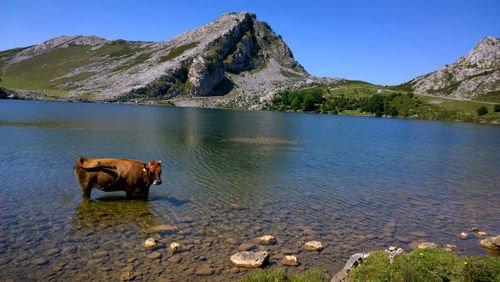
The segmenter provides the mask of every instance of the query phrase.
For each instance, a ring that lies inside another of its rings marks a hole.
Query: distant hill
[[[205,25],[181,34],[165,42],[135,42],[120,40],[111,41],[94,36],[61,36],[31,47],[8,50],[0,53],[0,71],[1,85],[6,88],[26,91],[13,91],[20,97],[30,99],[55,99],[59,100],[158,103],[168,100],[176,104],[209,107],[260,108],[263,101],[269,100],[277,90],[298,87],[308,83],[337,81],[332,79],[311,77],[293,57],[292,53],[281,37],[275,34],[267,23],[258,21],[255,15],[247,12],[224,14],[217,19]],[[216,97],[211,99],[200,97]]]
[[[447,65],[436,71],[416,78],[408,83],[414,89],[415,94],[432,95],[464,100],[468,100],[472,99],[485,101],[500,102],[500,38],[497,38],[489,36],[484,38],[473,48],[469,54],[460,58],[453,64]]]

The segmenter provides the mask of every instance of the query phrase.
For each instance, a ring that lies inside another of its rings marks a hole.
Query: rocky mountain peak
[[[484,95],[490,95],[500,91],[500,38],[489,36],[484,38],[471,50],[469,54],[460,58],[454,63],[443,67],[437,71],[416,78],[409,82],[417,94],[444,96],[459,99],[474,99]]]

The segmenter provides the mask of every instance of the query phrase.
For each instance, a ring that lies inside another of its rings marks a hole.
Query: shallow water
[[[249,243],[272,253],[270,264],[292,274],[314,266],[324,268],[332,275],[341,268],[350,255],[394,245],[409,251],[418,240],[430,240],[442,246],[449,243],[460,246],[459,255],[485,255],[478,243],[479,238],[471,233],[471,240],[458,239],[458,234],[476,226],[492,235],[500,234],[500,127],[487,125],[341,116],[117,105],[0,100],[0,280],[81,280],[85,279],[114,280],[129,278],[153,280],[235,280],[248,272],[230,266],[229,257],[238,251],[241,244]],[[83,201],[72,167],[79,155],[97,158],[108,157],[163,161],[162,186],[152,186],[148,199],[126,200],[123,192],[105,193],[94,189],[90,201]],[[301,245],[310,240],[321,241],[326,249],[318,253],[303,250]],[[299,260],[300,266],[285,266],[280,262],[284,254],[295,254]],[[148,237],[156,237],[160,242],[158,249],[148,250],[141,245]],[[278,239],[275,245],[260,245],[256,239],[269,233]],[[167,250],[171,242],[181,242],[184,251],[174,254]],[[176,228],[158,232],[149,230],[157,225],[168,225]]]

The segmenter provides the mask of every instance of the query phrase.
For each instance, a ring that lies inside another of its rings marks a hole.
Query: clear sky
[[[354,1],[292,1],[253,0],[193,1],[171,0],[161,1],[95,0],[90,1],[54,0],[0,0],[0,50],[33,45],[61,35],[95,35],[109,39],[118,39],[148,41],[165,41],[181,33],[212,21],[223,13],[230,12],[249,11],[257,15],[257,19],[268,22],[276,33],[281,35],[292,51],[296,59],[313,75],[361,80],[383,85],[393,85],[408,81],[415,77],[436,70],[466,54],[485,36],[500,37],[500,0],[429,0],[415,1],[394,0],[380,1],[374,0]]]

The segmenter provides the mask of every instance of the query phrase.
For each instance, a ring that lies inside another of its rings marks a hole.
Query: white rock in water
[[[154,248],[158,245],[158,241],[156,239],[152,238],[148,238],[144,243],[144,246],[148,248]]]
[[[182,249],[182,245],[179,243],[173,242],[175,243],[171,243],[169,247],[170,250],[175,253],[176,252]]]
[[[321,242],[315,241],[310,241],[306,243],[305,242],[304,249],[311,251],[319,251],[323,249]]]
[[[259,238],[258,238],[260,242],[267,244],[271,244],[276,242],[276,240],[274,236],[270,235],[266,235],[264,236],[263,236]]]
[[[232,264],[238,267],[251,268],[257,268],[262,266],[268,262],[270,255],[267,251],[260,251],[252,252],[248,251],[244,251],[235,254],[230,257],[230,260]]]
[[[469,236],[467,233],[463,232],[458,236],[462,239],[467,239]]]

